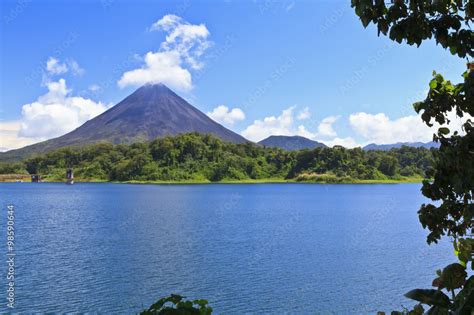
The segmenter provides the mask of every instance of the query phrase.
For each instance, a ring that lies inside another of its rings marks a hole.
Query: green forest
[[[237,144],[229,143],[212,136],[190,133],[171,137],[158,138],[148,143],[137,143],[129,145],[104,143],[95,144],[79,147],[68,147],[30,158],[22,162],[0,164],[0,174],[39,174],[45,181],[64,181],[66,168],[73,168],[76,180],[81,181],[156,182],[209,182],[232,181],[262,181],[266,180],[281,181],[326,182],[334,183],[341,182],[374,181],[420,181],[432,163],[433,155],[436,151],[423,148],[404,147],[387,151],[365,151],[360,148],[348,149],[338,146],[331,148],[316,148],[312,150],[286,151],[276,148],[267,148],[253,143]]]

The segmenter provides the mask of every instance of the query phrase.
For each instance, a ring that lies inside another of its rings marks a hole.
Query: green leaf
[[[438,132],[441,134],[446,135],[450,133],[450,129],[446,127],[442,127],[438,129]]]
[[[419,113],[422,108],[424,104],[424,102],[415,102],[413,105],[414,110],[418,113]]]
[[[199,300],[194,300],[194,303],[197,304],[202,307],[206,306],[208,303],[208,301],[204,299],[197,299]]]
[[[467,274],[463,265],[458,263],[453,263],[444,268],[442,272],[441,279],[440,279],[443,286],[450,290],[461,288],[464,284],[466,280]]]
[[[444,307],[449,307],[451,304],[449,297],[442,292],[438,290],[430,289],[414,289],[405,294],[406,297],[420,302],[425,304]]]
[[[425,313],[428,315],[446,315],[450,314],[446,308],[439,307],[437,306],[433,306]]]
[[[431,89],[435,89],[437,87],[437,83],[436,79],[432,79],[429,84],[429,85]]]

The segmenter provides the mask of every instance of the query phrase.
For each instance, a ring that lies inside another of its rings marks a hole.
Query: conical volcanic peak
[[[0,154],[0,160],[9,160],[23,158],[32,154],[50,151],[61,147],[101,142],[122,143],[128,143],[152,140],[159,137],[191,132],[197,132],[203,134],[211,134],[220,138],[225,141],[240,143],[247,142],[245,138],[222,126],[194,107],[163,84],[148,84],[139,88],[120,102],[100,115],[88,121],[73,131],[60,137],[19,149],[10,151]]]

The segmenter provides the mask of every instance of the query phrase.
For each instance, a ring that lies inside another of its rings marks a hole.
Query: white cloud
[[[233,125],[235,122],[244,120],[245,118],[245,113],[239,108],[234,108],[230,110],[229,108],[223,105],[221,105],[215,108],[214,108],[212,112],[208,112],[207,115],[214,120],[220,123],[227,125]]]
[[[295,126],[294,111],[296,107],[292,106],[282,111],[281,115],[277,117],[273,116],[267,117],[262,120],[255,120],[253,124],[247,127],[242,133],[243,136],[252,141],[259,141],[271,135],[281,135],[292,136],[296,135],[324,143],[330,147],[337,145],[341,145],[347,148],[351,148],[360,146],[354,138],[350,137],[344,137],[346,138],[337,137],[337,134],[331,125],[341,117],[339,116],[331,116],[324,118],[318,127],[317,133],[314,133],[309,130],[303,125]],[[320,139],[324,136],[325,140]]]
[[[356,141],[356,140],[351,137],[347,137],[343,138],[335,137],[334,139],[321,141],[322,142],[328,146],[331,147],[338,145],[342,146],[346,148],[352,148],[359,147],[363,146]]]
[[[304,125],[299,125],[297,128],[296,132],[293,134],[296,135],[304,137],[311,139],[313,139],[315,136],[315,134],[308,131]]]
[[[329,116],[325,118],[324,118],[318,126],[317,136],[319,137],[326,138],[333,138],[337,136],[337,132],[334,130],[333,125],[340,117],[341,116]]]
[[[80,76],[84,74],[85,70],[79,66],[79,65],[75,60],[71,59],[69,59],[68,62],[69,67],[74,76],[75,75],[76,75]]]
[[[423,141],[428,141],[432,136],[432,132],[429,127],[423,125],[419,117],[415,115],[403,117],[392,121],[388,116],[383,113],[375,114],[375,115],[362,112],[349,115],[349,122],[352,129],[359,135],[369,142],[373,142],[379,144],[385,144],[394,143],[400,141],[404,142]]]
[[[322,120],[318,126],[316,135],[313,139],[323,143],[330,147],[337,145],[342,146],[346,148],[352,148],[361,146],[354,138],[350,137],[345,137],[343,138],[339,137],[336,131],[333,126],[336,121],[340,119],[341,116],[330,116],[326,117]]]
[[[265,117],[264,119],[255,121],[240,133],[251,141],[259,141],[271,135],[286,135],[288,136],[297,135],[321,142],[331,147],[335,145],[341,145],[348,148],[363,146],[370,143],[383,144],[390,144],[398,142],[427,142],[432,140],[433,135],[440,126],[436,124],[432,127],[426,126],[419,115],[411,115],[392,120],[385,113],[374,114],[370,114],[363,112],[354,113],[349,116],[347,121],[353,132],[351,136],[345,137],[340,137],[333,126],[335,122],[339,120],[342,116],[329,116],[324,118],[318,126],[316,133],[309,130],[303,125],[295,125],[295,105],[284,110],[278,117],[274,116]],[[452,132],[456,131],[462,134],[462,124],[468,119],[473,119],[469,114],[462,118],[457,117],[455,112],[451,112],[447,115],[450,122],[448,126]]]
[[[92,92],[96,92],[101,90],[102,89],[101,86],[100,86],[96,84],[93,84],[89,86],[88,89]]]
[[[16,121],[0,122],[0,152],[6,151],[12,149],[20,148],[31,144],[35,142],[35,140],[30,138],[20,137],[19,132],[21,128],[21,121]]]
[[[424,123],[419,115],[411,115],[392,120],[385,113],[371,114],[363,112],[359,112],[350,115],[348,121],[354,135],[351,137],[342,138],[338,136],[332,125],[340,116],[330,116],[325,118],[318,127],[316,138],[323,138],[322,142],[329,146],[340,145],[350,148],[352,147],[363,146],[370,143],[383,144],[391,144],[399,142],[427,142],[432,141],[433,135],[440,126],[436,123],[433,127],[429,127]],[[455,112],[451,112],[447,115],[450,122],[448,126],[452,132],[457,131],[463,134],[462,125],[470,116],[466,116],[462,119],[456,116]],[[360,142],[356,141],[354,137],[362,141]]]
[[[315,136],[302,125],[294,126],[294,113],[295,105],[282,111],[281,115],[277,117],[273,116],[266,117],[262,120],[256,120],[244,130],[243,130],[241,134],[248,139],[254,141],[259,141],[269,136],[274,135],[288,135],[286,136],[298,135],[310,138]]]
[[[69,71],[71,71],[73,75],[83,75],[85,71],[84,69],[80,67],[78,63],[73,59],[69,59],[65,62],[61,62],[57,59],[53,57],[49,57],[46,63],[46,69],[48,73],[48,75],[55,75],[64,74],[68,72]]]
[[[167,15],[152,25],[151,31],[158,30],[162,30],[168,33],[165,42],[161,43],[161,48],[165,51],[178,51],[188,64],[194,69],[199,69],[204,65],[196,59],[211,45],[207,38],[210,34],[207,28],[204,24],[195,25],[188,23],[181,18],[175,15]]]
[[[121,88],[129,85],[140,85],[150,83],[163,83],[175,89],[187,91],[192,88],[192,81],[191,74],[188,70],[181,67],[181,58],[178,52],[172,51],[167,52],[156,52],[158,53],[149,52],[144,56],[146,64],[143,68],[130,71],[124,73],[118,83]]]
[[[49,74],[54,74],[52,75],[59,74],[63,74],[67,72],[68,70],[68,68],[66,64],[64,63],[60,63],[56,58],[52,57],[51,57],[47,60],[46,67],[46,68]]]
[[[262,120],[255,120],[252,125],[249,125],[246,129],[242,131],[242,135],[246,138],[253,141],[259,141],[271,135],[290,135],[293,122],[293,114],[294,106],[283,110],[281,115],[277,117],[273,116],[266,117]]]
[[[192,89],[192,76],[189,69],[197,70],[203,68],[203,63],[199,60],[206,49],[210,47],[211,43],[207,38],[210,34],[207,28],[204,24],[197,25],[188,23],[181,18],[175,15],[166,15],[151,26],[150,31],[162,30],[167,33],[165,41],[161,43],[159,51],[153,52],[149,52],[145,55],[144,60],[145,64],[140,68],[125,72],[117,83],[121,87],[132,85],[142,85],[148,83],[163,83],[173,88],[186,91]]]
[[[297,119],[300,120],[305,120],[310,118],[311,116],[311,114],[308,107],[305,107],[303,110],[298,113]]]
[[[179,24],[181,23],[182,19],[180,17],[173,14],[169,14],[164,16],[150,27],[150,31],[154,31],[163,29],[164,30],[168,32],[169,32]]]
[[[0,123],[0,133],[2,140],[0,145],[4,150],[16,148],[62,135],[73,130],[81,125],[88,120],[98,115],[103,112],[109,107],[102,103],[81,97],[71,95],[71,90],[67,88],[64,78],[54,82],[48,82],[46,85],[48,92],[40,97],[34,102],[23,105],[21,119],[14,121],[9,121]]]
[[[399,142],[415,142],[419,141],[424,142],[431,141],[433,136],[439,126],[437,123],[432,127],[428,127],[422,120],[420,116],[416,115],[407,116],[392,120],[385,113],[373,114],[369,114],[364,112],[361,112],[350,115],[349,120],[351,127],[357,134],[365,139],[367,143],[388,144]],[[456,116],[455,112],[450,112],[448,116],[451,122],[448,126],[451,131],[455,131],[462,132],[462,125],[469,117],[460,118]]]
[[[98,115],[107,109],[107,106],[100,102],[96,103],[90,99],[86,99],[78,96],[71,96],[71,90],[67,89],[65,80],[61,79],[56,82],[51,82],[47,84],[48,92],[38,98],[35,102],[23,105],[22,112],[21,127],[19,131],[19,136],[29,138],[34,138],[39,140],[43,140],[62,135],[73,130],[88,120]]]
[[[0,122],[0,151],[4,151],[18,148],[65,134],[75,129],[84,123],[105,111],[113,104],[106,105],[100,102],[96,102],[90,99],[73,95],[72,90],[67,88],[66,81],[62,78],[56,81],[51,80],[52,75],[63,74],[70,71],[75,75],[79,75],[85,72],[73,59],[69,59],[64,63],[50,56],[46,64],[46,70],[42,79],[42,86],[46,87],[48,91],[43,95],[39,96],[34,102],[22,105],[21,118],[16,120]],[[100,86],[92,85],[88,88],[92,91],[100,89]]]

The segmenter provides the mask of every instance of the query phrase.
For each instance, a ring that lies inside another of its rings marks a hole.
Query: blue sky
[[[3,150],[25,145],[63,134],[118,102],[147,80],[162,81],[195,106],[228,127],[256,142],[270,134],[299,134],[331,144],[342,144],[350,147],[371,142],[386,143],[401,141],[428,141],[432,132],[419,121],[411,106],[413,102],[424,98],[433,69],[438,70],[454,81],[459,81],[466,64],[430,41],[419,48],[397,44],[384,37],[378,37],[374,26],[364,30],[347,1],[294,1],[290,0],[236,1],[128,1],[112,0],[90,1],[62,1],[8,0],[1,3],[2,25],[0,29],[1,54],[0,129]],[[147,63],[146,56],[148,52],[160,60]],[[166,41],[173,34],[178,37]]]

